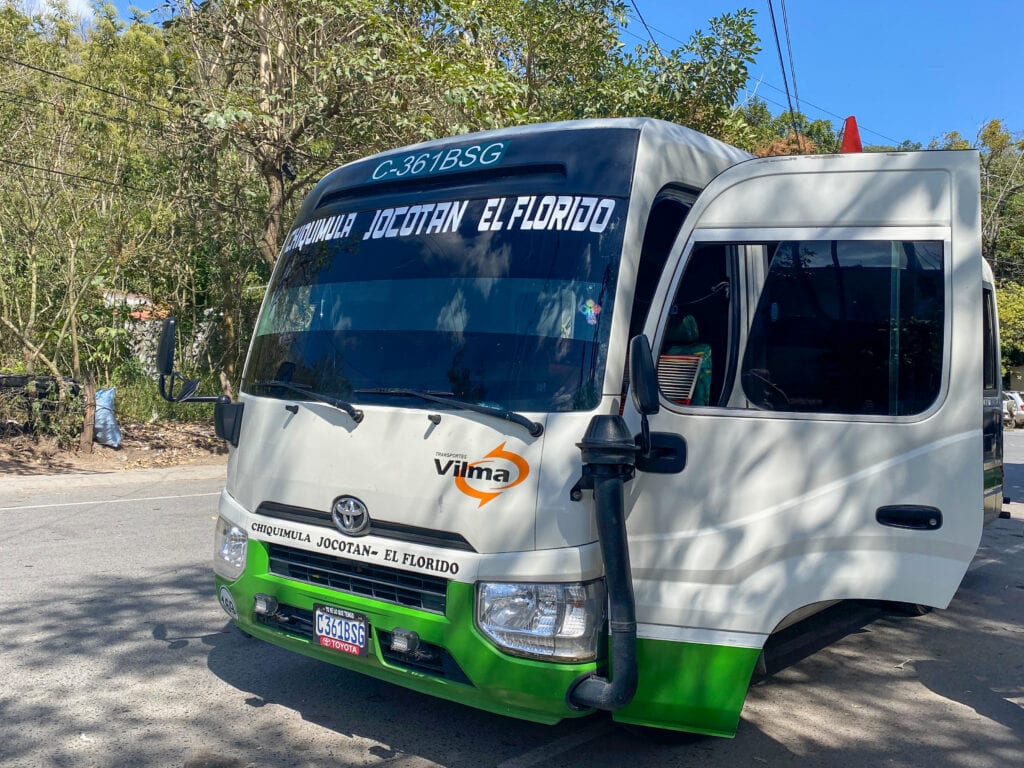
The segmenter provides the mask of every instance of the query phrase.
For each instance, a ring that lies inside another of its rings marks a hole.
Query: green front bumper
[[[516,658],[500,652],[476,630],[474,622],[474,586],[449,581],[445,616],[407,608],[282,578],[268,573],[267,548],[258,541],[249,540],[246,571],[235,583],[217,577],[217,587],[228,586],[238,613],[237,625],[245,632],[283,648],[430,695],[437,696],[499,714],[547,724],[583,714],[566,706],[565,692],[578,676],[594,671],[596,664],[563,664]],[[315,638],[262,623],[253,613],[254,596],[257,592],[275,597],[281,605],[310,612],[316,602],[347,609],[366,616],[370,626],[367,656],[358,657],[320,647]],[[444,649],[456,666],[435,673],[418,670],[412,664],[386,659],[379,633],[400,629],[415,631],[423,642]]]

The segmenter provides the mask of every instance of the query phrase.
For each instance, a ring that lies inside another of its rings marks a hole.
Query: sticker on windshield
[[[507,443],[503,442],[480,459],[471,462],[465,454],[439,453],[434,459],[435,469],[438,475],[452,477],[454,484],[458,491],[469,497],[478,500],[478,509],[498,498],[501,494],[523,483],[531,471],[525,457],[505,449]]]
[[[601,312],[601,306],[592,299],[588,299],[580,304],[579,311],[585,318],[589,325],[596,325],[598,321],[598,316]]]
[[[374,240],[441,235],[459,232],[465,224],[478,232],[513,231],[550,231],[601,234],[609,227],[617,205],[617,199],[575,195],[524,195],[516,197],[500,197],[483,200],[453,200],[383,208],[366,211],[337,214],[302,224],[290,232],[282,249],[283,253],[324,242],[350,239]]]
[[[499,141],[474,144],[466,146],[448,146],[433,150],[389,157],[379,162],[367,178],[367,182],[377,182],[416,178],[461,171],[466,171],[494,166],[500,163],[508,146],[508,142]]]

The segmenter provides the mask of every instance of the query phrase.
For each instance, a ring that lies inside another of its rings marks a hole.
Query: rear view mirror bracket
[[[196,394],[200,384],[200,379],[187,379],[174,370],[174,355],[176,335],[176,323],[173,317],[167,317],[164,321],[157,353],[157,368],[159,375],[159,393],[164,400],[174,403],[197,402],[231,403],[231,399],[225,395],[213,396]],[[180,383],[180,388],[175,393],[175,382]]]

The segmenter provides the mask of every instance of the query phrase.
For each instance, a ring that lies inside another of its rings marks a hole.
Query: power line
[[[130,96],[87,83],[53,71],[7,56],[0,54],[0,60],[32,70],[103,93],[119,98],[169,114],[173,114],[173,110]]]
[[[156,131],[173,134],[181,140],[173,146],[183,146],[190,145],[204,150],[209,148],[206,142],[187,134],[183,134],[180,128],[172,124],[150,125],[126,118],[111,114],[98,112],[81,107],[71,106],[67,104],[34,97],[25,96],[0,87],[0,94],[5,94],[8,98],[0,95],[0,101],[27,106],[33,106],[44,104],[52,107],[62,112],[70,112],[75,114],[86,115],[134,127],[144,131]],[[256,156],[255,150],[242,145],[235,145],[238,151],[252,157]],[[242,138],[247,138],[242,134],[232,131],[226,131]]]
[[[169,200],[200,200],[200,194],[184,195],[164,192],[157,189],[140,187],[121,182],[114,182],[96,177],[87,176],[8,159],[0,157],[0,163],[25,169],[37,171],[56,176],[118,189],[126,189],[165,198]],[[212,195],[209,199],[224,209],[236,212],[265,217],[267,212],[242,208],[218,201]]]
[[[659,45],[655,40],[652,33],[637,4],[634,0],[629,0],[639,20],[647,32],[649,38],[660,58],[664,58]]]
[[[108,180],[73,173],[8,159],[0,157],[0,162],[9,165],[42,172],[49,174],[120,189],[126,189],[160,196],[165,194],[158,190],[133,186],[122,182],[113,182]],[[172,199],[180,196],[170,195]]]
[[[772,0],[767,1],[775,43],[786,96],[789,109],[790,121],[799,144],[801,136],[794,109],[784,62],[781,44],[778,31]]]
[[[782,10],[785,34],[790,67],[790,74],[793,82],[794,98],[796,105],[797,111],[802,113],[799,96],[793,56],[786,4],[786,0],[780,0]]]
[[[841,121],[846,117],[805,99],[801,102],[821,113]],[[656,26],[648,24],[647,28],[672,41],[686,46],[685,41]],[[877,136],[896,145],[901,141],[859,124],[860,130]],[[761,79],[761,84],[781,93],[785,93],[784,89]],[[624,29],[622,31],[640,40],[644,39]],[[785,107],[777,102],[772,101],[771,103]]]
[[[53,107],[59,111],[67,111],[79,114],[83,114],[148,130],[152,130],[155,126],[148,126],[141,123],[117,116],[97,112],[83,108],[69,106],[65,104],[35,97],[25,96],[0,87],[0,94],[5,94],[8,98],[0,97],[0,101],[5,101],[12,104],[20,104],[28,106],[33,106],[43,104]]]
[[[804,99],[803,103],[817,110],[822,113],[841,121],[846,119],[845,117]],[[898,145],[900,141],[884,134],[866,127],[858,123],[858,126],[861,131],[873,134],[890,142],[894,145]],[[779,92],[784,93],[782,89],[772,84],[762,80],[760,84]],[[786,106],[772,100],[771,103],[781,106]],[[761,96],[764,100],[771,101],[765,97]]]
[[[0,61],[7,61],[50,76],[109,95],[161,111],[171,116],[175,115],[174,111],[146,101],[122,94],[69,77],[57,72],[33,65],[8,56],[0,55]],[[72,107],[40,99],[40,103],[46,103],[56,107],[141,127],[151,130],[155,130],[154,126],[145,126],[129,119]],[[252,137],[226,126],[219,130],[248,142],[253,142]],[[204,149],[208,148],[206,142],[185,135],[182,141]],[[255,158],[256,150],[237,145],[235,147],[241,152]],[[169,125],[162,128],[181,136],[180,131],[176,126]],[[314,155],[292,148],[293,151],[312,159]],[[0,90],[18,98],[25,98],[4,89]]]

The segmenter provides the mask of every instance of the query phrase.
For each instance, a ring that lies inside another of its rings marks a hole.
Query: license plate
[[[369,626],[366,617],[347,610],[315,603],[315,633],[318,641],[321,646],[360,657],[366,655]]]

